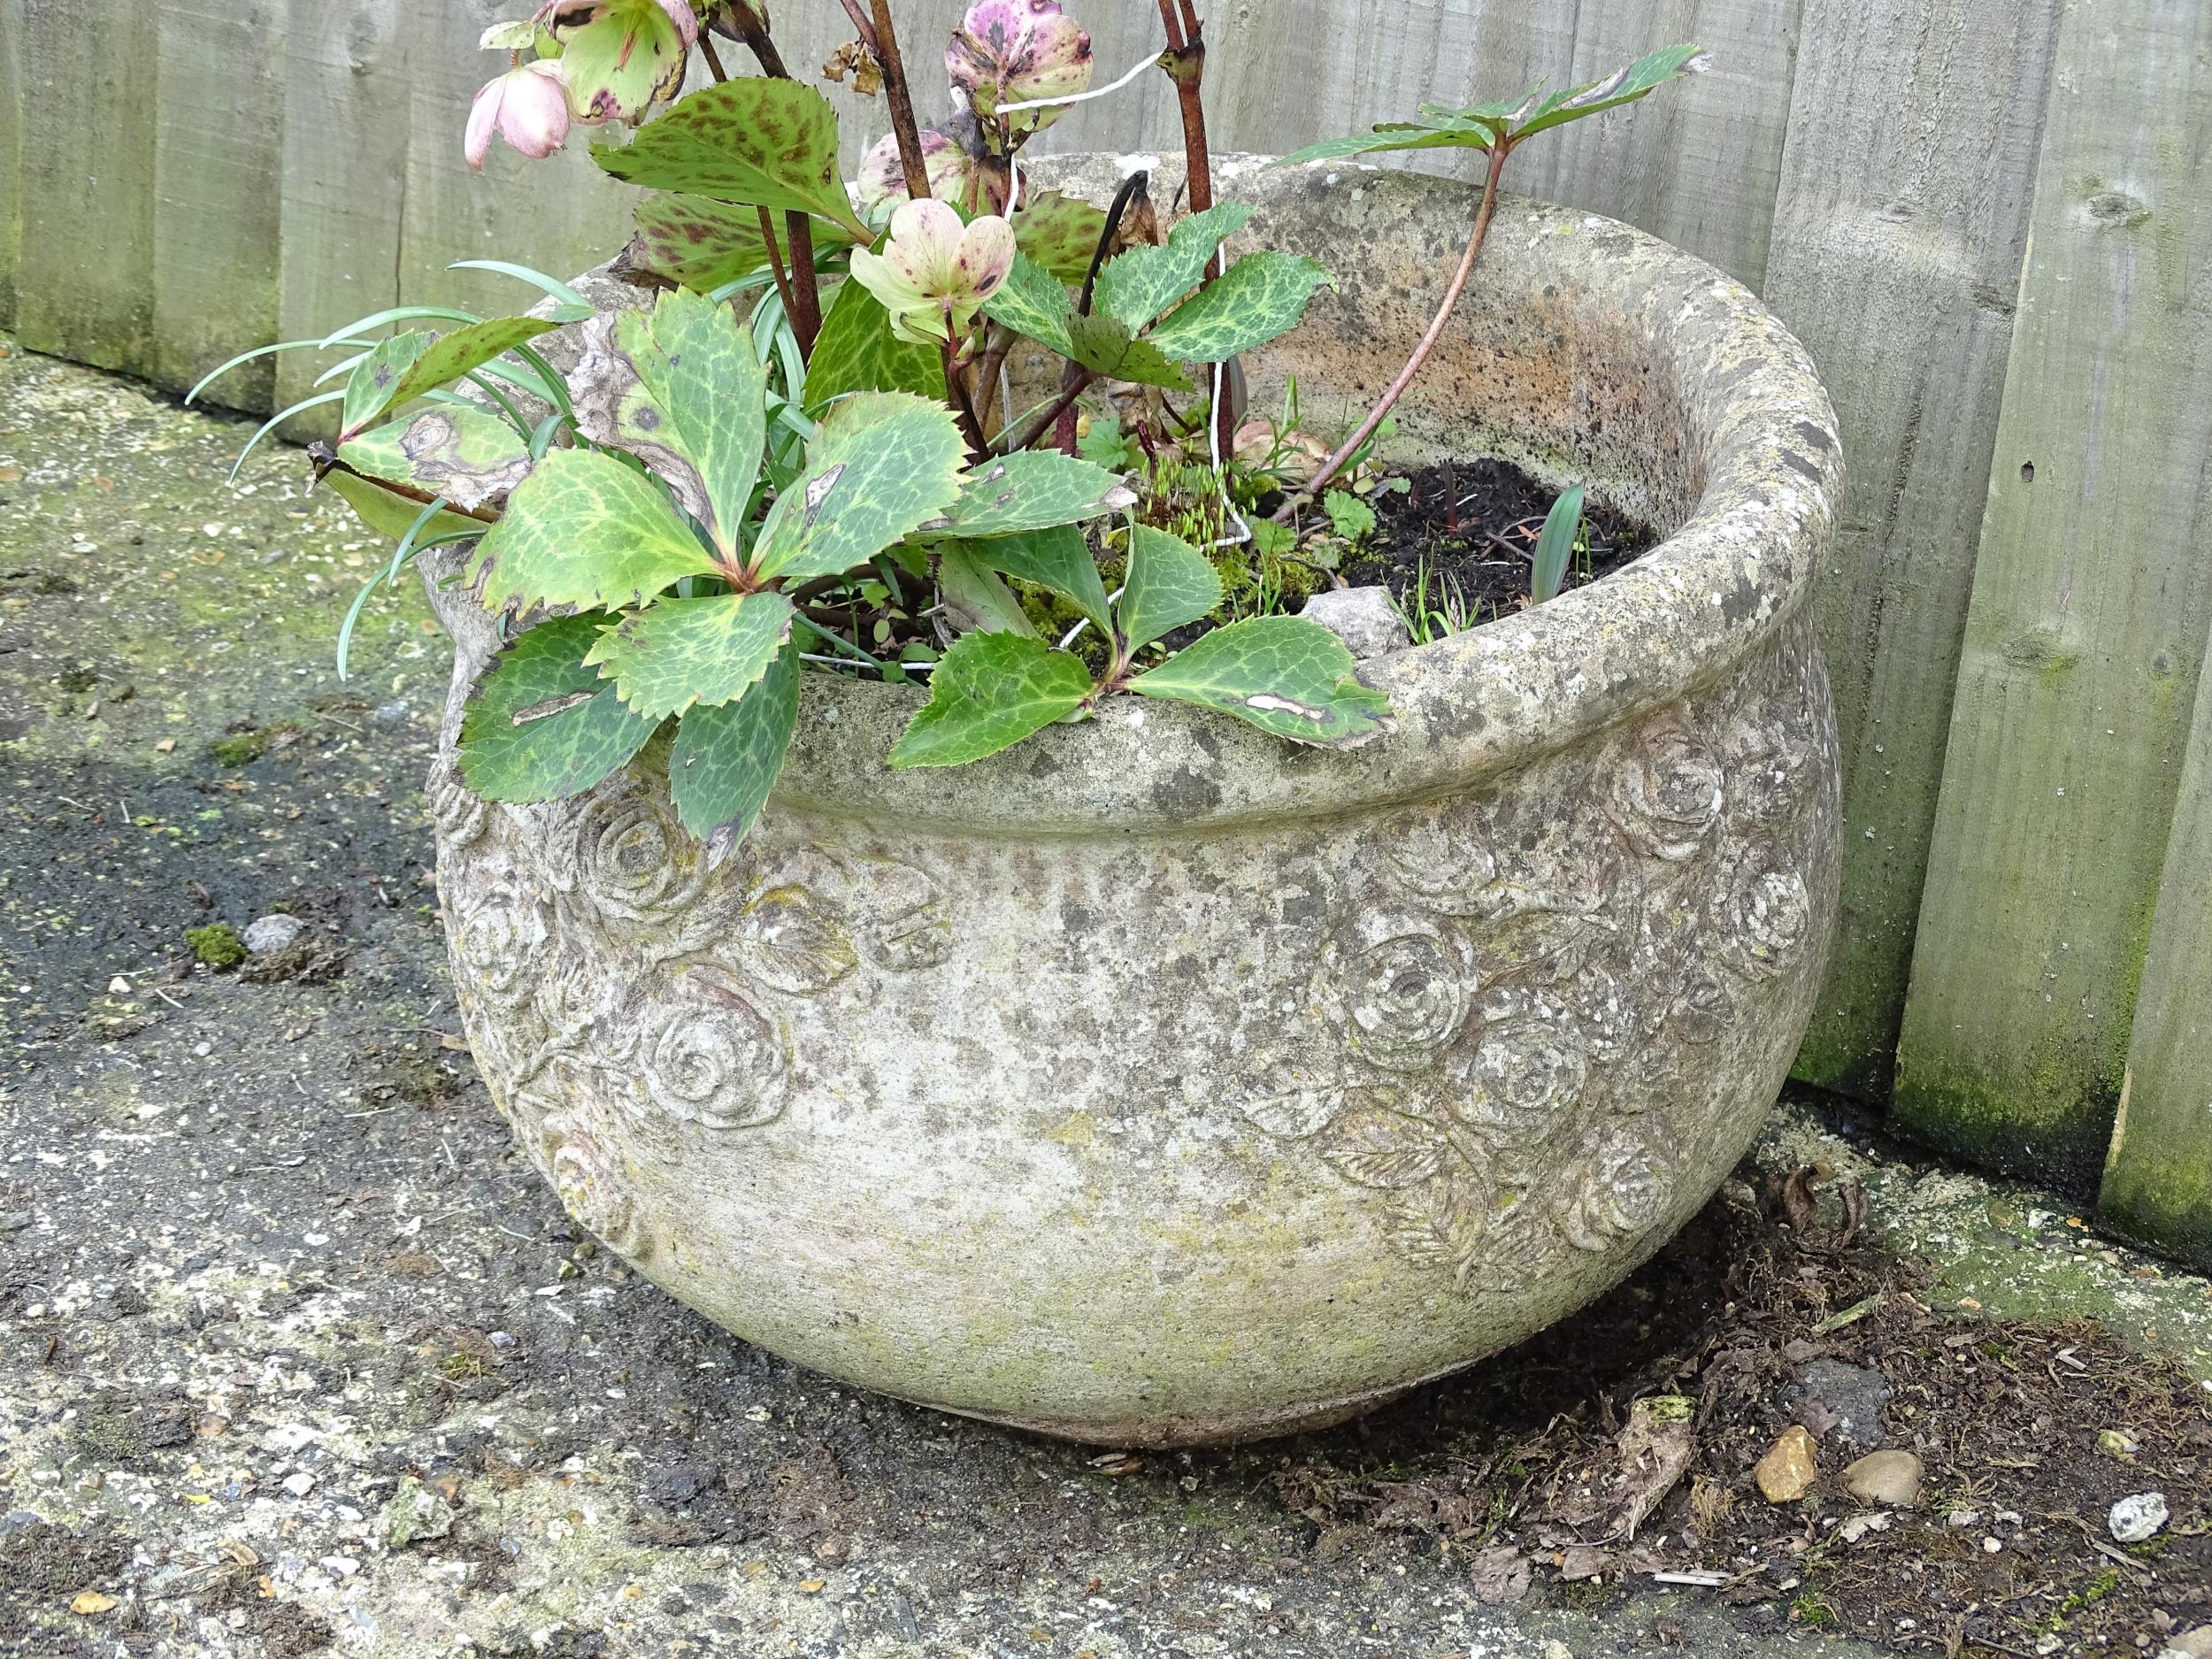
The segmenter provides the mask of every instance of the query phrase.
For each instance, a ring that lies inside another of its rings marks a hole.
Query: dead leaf
[[[70,1603],[70,1611],[80,1616],[93,1617],[107,1613],[119,1605],[118,1598],[96,1591],[84,1591],[74,1596]]]
[[[1562,1582],[1576,1582],[1600,1578],[1615,1566],[1615,1558],[1611,1553],[1597,1546],[1574,1545],[1563,1551],[1558,1563]]]
[[[1659,1506],[1687,1469],[1694,1453],[1695,1402],[1686,1395],[1651,1395],[1632,1402],[1629,1421],[1616,1443],[1620,1466],[1615,1477],[1616,1494],[1607,1537],[1632,1540],[1639,1526]]]
[[[1801,1165],[1793,1169],[1784,1181],[1778,1194],[1782,1223],[1801,1235],[1809,1235],[1817,1228],[1819,1210],[1813,1191],[1824,1176],[1818,1165]]]
[[[1477,1552],[1470,1563],[1471,1585],[1479,1601],[1487,1606],[1509,1606],[1518,1602],[1526,1594],[1532,1583],[1531,1563],[1522,1551],[1510,1545],[1494,1545]]]

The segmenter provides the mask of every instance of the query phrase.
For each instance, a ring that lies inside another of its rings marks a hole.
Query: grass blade
[[[1556,596],[1560,590],[1581,525],[1585,490],[1578,484],[1558,497],[1547,517],[1532,556],[1532,603],[1542,603]]]

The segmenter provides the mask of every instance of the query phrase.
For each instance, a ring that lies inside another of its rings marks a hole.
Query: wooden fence
[[[2122,1225],[2212,1257],[2212,692],[2198,690],[2212,603],[2212,5],[2183,0],[1215,0],[1210,79],[1217,143],[1274,151],[1445,101],[1593,76],[1652,44],[1697,38],[1714,52],[1712,73],[1624,114],[1575,127],[1516,158],[1515,187],[1628,219],[1702,255],[1763,292],[1821,362],[1845,426],[1852,482],[1821,617],[1847,743],[1847,870],[1842,940],[1800,1074],[1891,1109],[1909,1132],[1977,1159],[2103,1197]],[[613,251],[624,195],[576,152],[535,165],[499,150],[479,178],[458,155],[466,100],[491,65],[473,40],[508,4],[473,0],[0,0],[0,318],[27,345],[180,385],[234,350],[407,300],[513,304],[503,280],[447,271],[454,258],[502,255],[565,271]],[[1164,80],[1150,76],[1054,129],[1054,146],[1172,147],[1176,124]],[[1151,50],[1157,18],[1145,0],[1092,0],[1085,12],[1107,74]],[[817,63],[847,33],[831,0],[780,0],[778,28],[795,63]],[[903,0],[910,58],[926,65],[956,0]],[[231,384],[231,400],[259,408],[299,390],[303,369],[267,366]],[[881,108],[839,91],[850,157],[883,128]]]

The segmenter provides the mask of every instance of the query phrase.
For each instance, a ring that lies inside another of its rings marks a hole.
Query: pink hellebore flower
[[[856,181],[860,210],[871,216],[886,203],[905,200],[909,195],[896,134],[889,134],[871,148],[863,159]],[[943,132],[933,128],[922,131],[919,137],[932,196],[942,200],[956,200],[964,194],[972,170],[972,161],[960,143]]]
[[[1088,88],[1093,68],[1091,40],[1087,31],[1062,13],[1058,0],[974,0],[946,52],[946,65],[952,86],[979,115],[987,115],[1002,104],[1073,96]],[[1064,112],[1055,108],[1021,111],[1008,119],[1012,131],[1025,134],[1042,129]]]
[[[515,150],[533,158],[543,158],[562,146],[571,123],[568,104],[557,63],[540,61],[518,67],[485,85],[476,97],[465,128],[465,154],[471,166],[480,171],[495,130]]]
[[[964,226],[956,210],[933,198],[903,203],[892,216],[890,237],[880,254],[856,249],[851,256],[852,275],[887,309],[897,337],[915,343],[951,342],[970,326],[980,307],[1006,280],[1015,258],[1016,239],[1012,225],[1002,218],[985,215]]]

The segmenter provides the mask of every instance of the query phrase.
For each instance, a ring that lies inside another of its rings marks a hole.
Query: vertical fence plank
[[[1901,1047],[1894,1115],[1903,1127],[1947,1151],[2085,1189],[2098,1179],[2121,1089],[2133,1002],[2168,841],[2212,592],[2212,209],[2198,168],[2212,141],[2212,10],[2164,0],[2075,0],[2062,23],[2021,296]]]
[[[573,127],[562,152],[535,162],[495,142],[480,173],[472,171],[463,155],[463,132],[473,96],[484,82],[508,67],[505,55],[479,50],[483,27],[516,12],[510,0],[446,0],[434,11],[411,18],[409,93],[397,119],[410,127],[398,282],[403,303],[457,304],[488,314],[519,312],[543,297],[535,290],[503,275],[449,269],[457,259],[498,258],[531,265],[564,278],[610,257],[628,240],[634,190],[601,173],[588,152],[594,136],[623,136],[617,129]]]
[[[290,0],[285,70],[285,138],[280,205],[283,254],[278,332],[283,340],[316,337],[396,301],[406,150],[405,0]],[[273,394],[280,404],[305,396],[324,360],[308,353],[287,353],[277,360]],[[292,435],[303,435],[328,425],[310,419],[296,425]]]
[[[2105,1213],[2124,1230],[2161,1248],[2212,1267],[2212,674],[2200,677],[2189,746],[2130,1044],[2128,1069],[2101,1194]]]
[[[1993,451],[2059,0],[1808,0],[1765,296],[1815,356],[1837,406],[1849,466],[1835,556],[1816,602],[1844,743],[1845,874],[1838,948],[1797,1074],[1867,1100],[1886,1101],[1950,725],[1952,699]]]
[[[0,329],[12,329],[15,323],[23,196],[21,132],[26,32],[24,0],[0,0]]]
[[[142,372],[147,365],[152,326],[153,150],[156,73],[141,7],[130,0],[25,0],[21,31],[22,92],[28,142],[24,150],[16,327],[25,345],[104,367]]]
[[[231,355],[273,340],[279,319],[281,227],[280,194],[271,187],[283,167],[285,14],[283,0],[159,0],[153,221],[153,337],[149,365],[152,379],[173,388],[188,387]],[[265,360],[242,372],[226,388],[227,400],[264,407],[273,387],[273,365]]]

